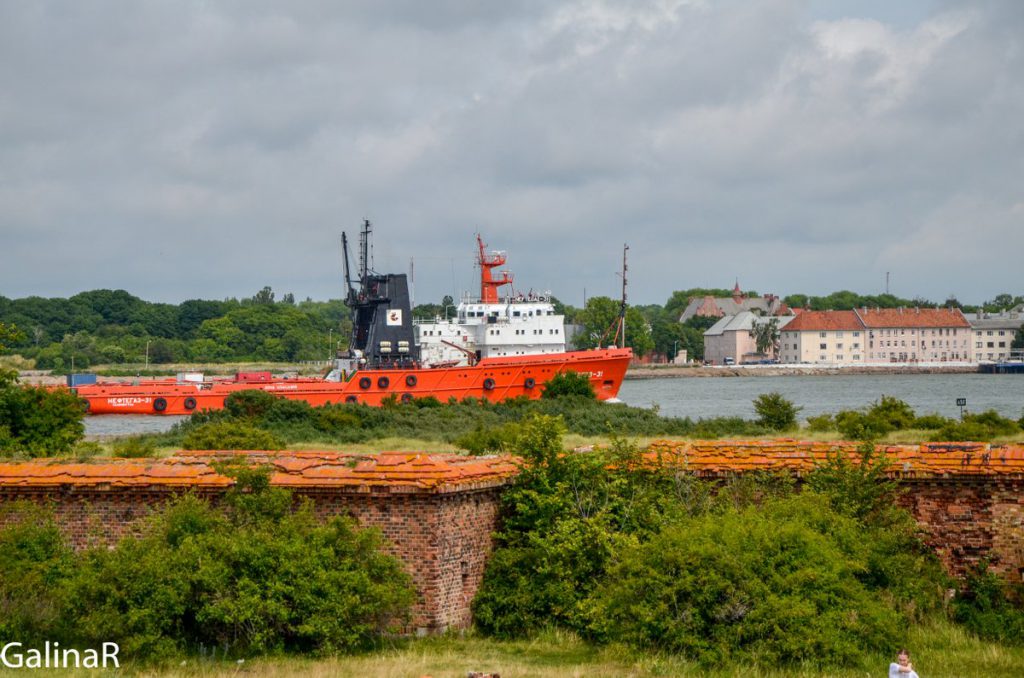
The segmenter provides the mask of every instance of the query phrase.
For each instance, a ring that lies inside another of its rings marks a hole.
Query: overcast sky
[[[950,293],[975,304],[1003,291],[1024,292],[1024,2],[852,1],[813,0],[604,2],[414,0],[349,2],[29,2],[0,0],[0,296],[66,296],[92,288],[122,288],[153,302],[251,295],[263,286],[320,300],[342,296],[340,231],[355,232],[364,216],[375,222],[375,264],[379,271],[406,271],[414,257],[417,302],[474,286],[473,235],[479,230],[491,247],[506,250],[519,289],[548,290],[577,305],[585,293],[617,296],[623,242],[630,244],[630,299],[638,303],[664,303],[673,289],[733,285],[774,293],[881,292],[890,271],[892,293],[943,301]]]

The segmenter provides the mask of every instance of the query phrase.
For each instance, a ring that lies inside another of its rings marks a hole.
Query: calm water
[[[631,405],[645,407],[658,406],[664,415],[700,418],[723,416],[756,417],[751,401],[760,394],[777,391],[803,409],[799,416],[803,418],[827,412],[864,407],[884,395],[894,396],[907,402],[918,414],[937,413],[946,416],[959,416],[956,398],[966,397],[968,411],[978,412],[992,408],[1013,419],[1021,417],[1024,406],[1024,375],[944,374],[921,375],[858,375],[696,378],[669,378],[625,381],[620,391],[620,399]]]
[[[1018,419],[1024,410],[1024,375],[936,374],[932,375],[861,375],[692,378],[668,378],[625,381],[620,392],[620,399],[631,405],[643,407],[658,406],[664,415],[703,418],[718,416],[736,416],[751,419],[756,417],[751,401],[763,392],[778,391],[803,409],[799,415],[804,418],[826,412],[863,407],[879,399],[881,395],[895,396],[909,403],[918,414],[936,413],[946,416],[958,416],[959,408],[954,404],[959,396],[967,399],[969,411],[996,410],[1002,415]],[[109,415],[85,417],[86,433],[91,437],[166,431],[183,416]]]
[[[128,414],[124,415],[114,415],[86,416],[84,420],[86,435],[91,438],[161,432],[169,430],[174,424],[189,417],[176,415],[160,416]]]

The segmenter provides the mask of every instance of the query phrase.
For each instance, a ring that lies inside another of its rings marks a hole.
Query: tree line
[[[0,295],[0,349],[34,360],[39,369],[67,370],[99,364],[200,362],[291,361],[326,359],[337,349],[346,348],[350,327],[348,311],[341,300],[297,301],[291,293],[278,300],[271,287],[265,287],[249,298],[213,300],[191,299],[175,305],[145,301],[123,290],[93,290],[65,298],[28,297],[14,300]],[[705,296],[732,297],[732,291],[722,288],[691,288],[674,291],[664,303],[632,306],[626,310],[626,343],[639,357],[653,352],[671,359],[683,350],[694,360],[704,359],[703,334],[718,318],[697,316],[680,323],[680,317],[691,299]],[[570,342],[573,348],[584,349],[613,344],[621,302],[606,296],[595,296],[579,308],[552,299],[557,311],[579,329]],[[864,307],[888,308],[938,305],[923,298],[905,299],[892,294],[866,295],[844,290],[821,296],[791,294],[782,299],[791,308],[847,310]],[[1024,304],[1024,296],[1002,293],[978,306],[964,305],[951,296],[941,305],[960,308],[965,312],[996,312]],[[447,295],[438,303],[419,304],[412,313],[418,320],[454,316],[454,301]],[[757,291],[746,291],[746,297],[758,297]]]
[[[0,296],[0,326],[4,327],[3,343],[9,352],[34,360],[39,369],[69,370],[73,362],[76,369],[98,364],[255,361],[289,361],[325,359],[334,352],[329,342],[348,340],[342,320],[348,314],[341,300],[295,302],[293,294],[286,294],[278,301],[270,287],[265,287],[252,297],[242,299],[208,300],[194,299],[175,304],[147,302],[123,290],[94,290],[66,298],[28,297],[15,300]]]

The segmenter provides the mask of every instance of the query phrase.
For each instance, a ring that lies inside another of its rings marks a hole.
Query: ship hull
[[[312,407],[347,402],[379,406],[388,398],[404,401],[432,396],[443,402],[471,397],[497,401],[516,397],[539,398],[546,382],[558,373],[572,371],[587,374],[599,400],[616,398],[632,354],[631,350],[614,348],[541,355],[487,358],[472,366],[426,369],[371,369],[356,371],[338,383],[312,379],[290,379],[265,382],[216,381],[201,384],[157,381],[140,384],[106,383],[77,387],[75,391],[87,404],[88,412],[95,415],[120,414],[185,415],[198,411],[223,409],[226,397],[241,390],[262,390],[282,398],[308,402]]]

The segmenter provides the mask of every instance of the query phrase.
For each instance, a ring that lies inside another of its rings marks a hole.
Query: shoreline
[[[961,364],[952,365],[907,365],[847,366],[842,367],[801,365],[707,366],[692,367],[671,365],[647,366],[630,366],[625,376],[625,380],[639,380],[665,378],[713,378],[738,377],[818,376],[875,375],[971,374],[980,372],[976,364]]]

